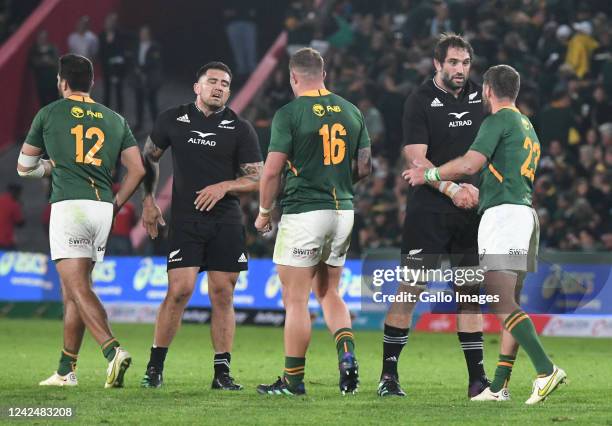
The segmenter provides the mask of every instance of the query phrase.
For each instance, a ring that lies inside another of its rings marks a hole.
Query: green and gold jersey
[[[85,199],[112,202],[112,173],[122,150],[137,144],[125,119],[105,106],[94,102],[91,98],[73,95],[67,98],[56,101],[42,108],[35,117],[25,142],[45,151],[54,164],[52,179],[51,203],[64,200]]]
[[[370,146],[370,141],[363,117],[358,108],[343,98],[326,90],[322,89],[306,92],[278,110],[273,119],[269,152],[280,152],[288,154],[285,189],[282,204],[284,213],[300,213],[317,210],[348,210],[353,209],[352,159],[356,159],[358,149]]]
[[[540,156],[540,143],[532,125],[528,118],[520,113],[518,109],[510,107],[505,107],[484,120],[470,149],[481,153],[487,157],[488,163],[482,170],[480,175],[479,214],[487,209],[502,204],[514,204],[531,206],[532,200],[533,183],[536,169]]]

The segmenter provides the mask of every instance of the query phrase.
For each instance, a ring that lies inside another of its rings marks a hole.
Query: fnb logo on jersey
[[[89,110],[87,110],[86,115],[93,118],[101,119],[103,118],[103,114],[101,112],[97,112]]]
[[[73,106],[70,111],[71,115],[75,117],[76,118],[83,118],[85,114],[83,109],[77,106]]]

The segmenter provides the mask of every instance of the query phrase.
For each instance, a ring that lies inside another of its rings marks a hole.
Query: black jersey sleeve
[[[159,148],[163,150],[167,149],[171,144],[171,139],[169,135],[169,126],[176,121],[168,118],[172,116],[172,110],[169,110],[159,115],[155,121],[153,129],[150,135],[152,142]]]
[[[254,163],[263,161],[258,137],[252,125],[247,120],[240,120],[241,128],[240,137],[237,146],[237,158],[238,164]]]
[[[429,145],[429,135],[428,120],[425,111],[425,105],[421,97],[414,91],[407,99],[404,106],[403,119],[402,121],[404,145],[422,144]]]

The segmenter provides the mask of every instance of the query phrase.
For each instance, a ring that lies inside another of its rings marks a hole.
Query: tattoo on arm
[[[354,167],[353,174],[353,181],[354,183],[370,175],[372,171],[372,166],[371,149],[372,148],[368,147],[358,149],[358,156],[357,161]]]
[[[240,164],[239,168],[240,170],[240,177],[248,179],[254,182],[259,182],[262,173],[263,167],[263,162],[257,162],[253,163],[248,163]]]
[[[159,176],[159,161],[164,152],[164,151],[155,145],[149,136],[146,142],[143,152],[145,171],[145,176],[143,180],[143,186],[144,196],[154,195],[157,187]]]

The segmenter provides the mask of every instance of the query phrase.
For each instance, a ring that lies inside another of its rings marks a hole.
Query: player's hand
[[[477,188],[470,184],[465,184],[460,184],[461,189],[452,197],[452,201],[454,205],[460,208],[465,209],[471,209],[475,208],[478,204],[479,192]]]
[[[271,223],[271,219],[270,215],[266,215],[264,216],[260,213],[257,217],[254,225],[258,232],[265,234],[271,231],[272,228]]]
[[[210,185],[196,192],[197,195],[194,203],[196,210],[203,211],[210,211],[216,204],[219,201],[225,196],[228,190],[227,184],[224,182],[219,182],[218,184]]]
[[[422,185],[426,183],[425,178],[425,172],[428,168],[421,166],[405,170],[402,173],[402,178],[410,183],[411,186],[415,186]]]
[[[156,239],[158,235],[158,224],[165,227],[165,222],[161,211],[159,207],[154,200],[148,201],[143,202],[142,219],[142,223],[147,233],[151,239]]]

